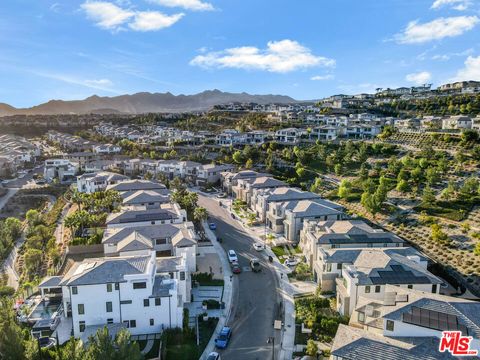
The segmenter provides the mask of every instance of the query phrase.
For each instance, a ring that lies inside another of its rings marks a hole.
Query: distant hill
[[[293,103],[297,101],[292,98],[287,96],[277,95],[253,95],[245,93],[230,93],[217,90],[209,90],[193,95],[174,95],[170,93],[153,93],[143,92],[130,95],[124,95],[113,97],[100,97],[95,95],[82,100],[65,101],[61,100],[51,100],[45,103],[29,108],[18,109],[6,104],[0,103],[0,116],[20,114],[43,114],[47,115],[64,114],[107,113],[127,113],[131,114],[155,112],[179,112],[209,110],[212,106],[234,102],[251,102],[260,104],[275,103]]]

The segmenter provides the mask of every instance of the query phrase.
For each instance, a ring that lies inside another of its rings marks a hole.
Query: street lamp
[[[269,337],[267,340],[267,344],[272,344],[272,360],[275,360],[275,337]]]

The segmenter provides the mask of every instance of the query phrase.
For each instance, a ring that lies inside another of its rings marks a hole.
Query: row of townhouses
[[[445,282],[428,270],[429,259],[395,234],[373,227],[361,220],[347,218],[342,206],[323,199],[317,194],[290,187],[268,174],[248,170],[237,172],[227,172],[222,174],[223,189],[234,198],[243,201],[268,231],[284,237],[287,241],[298,243],[317,283],[323,292],[336,294],[336,310],[350,319],[349,326],[340,325],[333,344],[332,359],[348,360],[385,359],[387,353],[389,359],[454,359],[448,354],[442,354],[437,351],[443,331],[460,331],[464,335],[473,337],[473,347],[478,349],[480,345],[480,318],[477,314],[480,309],[480,303],[439,294]]]
[[[401,131],[410,131],[414,130],[421,131],[430,131],[441,130],[445,131],[472,130],[480,131],[480,116],[472,118],[468,116],[458,115],[456,116],[425,116],[421,118],[417,118],[399,119],[395,121],[394,126]]]
[[[121,210],[108,215],[102,241],[104,256],[75,262],[64,275],[46,277],[39,286],[43,298],[50,302],[53,298],[61,298],[62,307],[58,312],[61,316],[60,327],[70,327],[74,336],[85,341],[100,328],[106,326],[112,331],[116,331],[120,328],[128,328],[132,335],[160,334],[163,329],[182,326],[184,304],[191,301],[191,274],[196,271],[196,252],[197,240],[193,225],[187,218],[186,212],[175,203],[171,202],[169,190],[162,184],[154,181],[118,179],[104,187],[91,188],[92,191],[107,190],[117,190],[123,199]]]

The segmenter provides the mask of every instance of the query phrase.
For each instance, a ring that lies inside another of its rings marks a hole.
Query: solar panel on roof
[[[468,335],[468,329],[464,324],[460,324],[457,316],[436,311],[412,306],[409,312],[403,313],[402,318],[403,322],[415,325],[433,329],[442,331],[447,330],[457,330],[461,331],[464,335]]]

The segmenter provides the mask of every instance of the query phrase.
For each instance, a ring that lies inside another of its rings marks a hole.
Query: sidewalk
[[[215,234],[210,230],[206,221],[202,222],[206,236],[210,239],[221,261],[224,277],[224,287],[223,300],[225,304],[225,308],[221,314],[216,328],[200,359],[201,360],[206,359],[210,352],[214,351],[215,347],[214,340],[216,336],[220,331],[222,327],[226,325],[229,319],[232,305],[233,285],[231,278],[232,274],[230,266],[224,250],[218,242]]]

